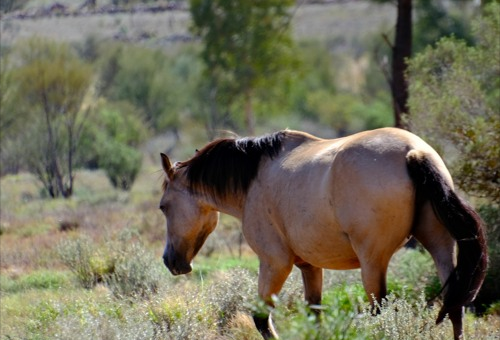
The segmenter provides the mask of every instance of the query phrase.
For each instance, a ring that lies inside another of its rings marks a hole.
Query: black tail
[[[458,246],[457,265],[446,282],[447,287],[442,308],[439,313],[436,323],[440,323],[449,312],[468,304],[474,300],[485,278],[488,259],[484,229],[481,219],[471,206],[457,195],[443,177],[438,169],[424,153],[412,149],[407,156],[407,168],[416,188],[417,202],[430,201],[436,215],[457,242]]]

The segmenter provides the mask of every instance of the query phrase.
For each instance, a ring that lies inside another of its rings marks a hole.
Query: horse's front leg
[[[305,299],[311,308],[312,311],[318,316],[321,310],[317,307],[321,304],[322,295],[323,275],[323,269],[304,262],[296,263],[296,265],[301,271],[304,287]]]
[[[293,266],[291,262],[277,260],[269,261],[264,260],[260,260],[258,289],[260,298],[270,307],[274,307],[273,295],[277,295],[280,291]],[[259,315],[254,315],[254,321],[258,330],[265,339],[271,339],[273,338],[278,339],[279,337],[274,329],[270,314]]]

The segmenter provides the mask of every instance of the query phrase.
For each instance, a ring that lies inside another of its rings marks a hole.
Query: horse
[[[205,146],[187,161],[172,163],[166,154],[160,154],[165,177],[160,207],[167,221],[167,240],[163,258],[164,263],[173,275],[187,274],[192,270],[191,262],[217,224],[219,212],[231,215],[241,220],[243,236],[259,258],[258,296],[272,308],[274,295],[279,293],[294,265],[301,269],[305,298],[309,305],[320,305],[322,296],[323,269],[343,270],[361,268],[361,279],[365,290],[374,307],[386,296],[386,274],[390,258],[411,236],[415,237],[432,256],[443,288],[443,303],[435,324],[441,323],[447,314],[452,323],[454,340],[463,339],[463,308],[474,300],[484,280],[488,259],[483,225],[480,218],[467,202],[457,195],[449,172],[438,153],[419,137],[405,130],[394,128],[382,128],[335,139],[323,139],[304,132],[285,130],[258,137],[216,139]],[[278,338],[269,315],[254,317],[256,327],[265,339]]]

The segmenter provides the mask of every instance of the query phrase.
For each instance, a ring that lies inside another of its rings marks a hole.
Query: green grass
[[[30,290],[56,290],[62,287],[68,287],[73,284],[72,277],[69,272],[65,271],[43,270],[36,270],[20,276],[18,277],[10,277],[3,274],[0,278],[0,290],[2,294],[21,293]]]
[[[220,255],[216,255],[209,257],[200,257],[196,259],[194,263],[192,276],[201,280],[207,277],[212,273],[219,271],[224,271],[239,268],[248,270],[254,274],[257,274],[258,270],[258,258],[254,255],[246,255],[240,258],[222,254]]]

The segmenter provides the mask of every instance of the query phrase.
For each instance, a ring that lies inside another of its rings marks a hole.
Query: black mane
[[[186,167],[186,176],[191,190],[209,195],[216,199],[223,198],[232,193],[246,193],[252,181],[257,175],[259,165],[262,157],[267,157],[272,158],[276,156],[280,153],[282,146],[282,142],[286,134],[284,131],[274,133],[260,137],[235,139],[228,138],[215,140],[205,146],[204,148],[197,152],[195,156],[186,162],[181,163],[180,167]]]

